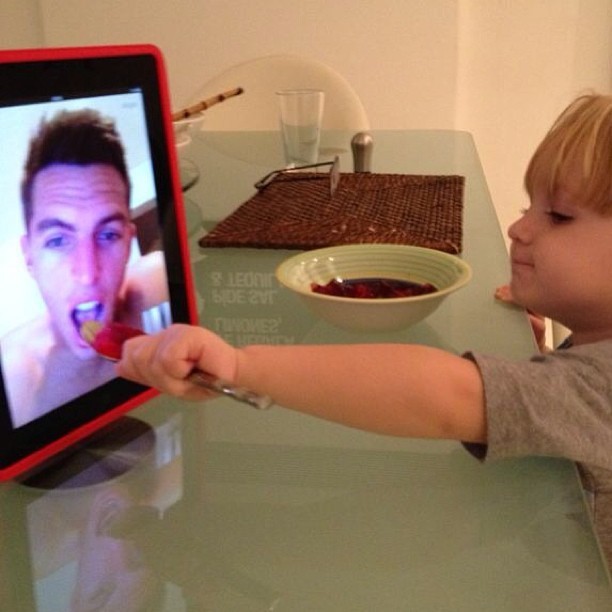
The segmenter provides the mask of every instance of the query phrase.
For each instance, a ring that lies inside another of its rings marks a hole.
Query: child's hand
[[[513,297],[510,287],[508,284],[497,287],[494,294],[495,298],[506,303],[517,304]]]
[[[545,337],[546,331],[545,319],[543,316],[526,309],[530,324],[531,324],[538,347],[542,351],[548,350],[545,343],[546,339]],[[511,289],[509,285],[503,285],[496,288],[494,295],[497,300],[508,303],[517,305],[523,307],[513,297]]]
[[[141,336],[128,340],[123,346],[122,358],[117,365],[117,375],[153,387],[165,393],[186,399],[199,400],[210,398],[214,396],[211,392],[186,380],[191,371],[197,367],[224,380],[233,381],[236,373],[236,351],[218,336],[204,328],[182,324],[176,324],[157,334]]]

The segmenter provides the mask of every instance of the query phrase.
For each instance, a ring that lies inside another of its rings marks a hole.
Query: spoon
[[[115,362],[120,360],[123,343],[130,338],[146,334],[141,330],[118,323],[111,323],[105,326],[97,321],[90,320],[83,323],[80,328],[80,333],[84,340],[102,357]],[[224,395],[258,409],[267,409],[274,403],[269,396],[261,396],[247,389],[235,386],[195,367],[186,379],[207,389]]]

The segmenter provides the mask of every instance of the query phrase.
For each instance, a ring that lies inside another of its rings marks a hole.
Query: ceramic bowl
[[[175,142],[175,146],[178,148],[188,145],[191,141],[193,132],[196,130],[201,129],[201,125],[205,118],[203,113],[198,113],[188,118],[174,121],[173,122],[173,127]]]
[[[403,329],[425,319],[451,294],[468,283],[472,273],[468,264],[456,256],[432,249],[403,245],[377,244],[358,244],[332,247],[302,252],[283,261],[276,270],[276,277],[281,284],[296,293],[315,315],[340,328],[356,331],[379,332]],[[333,279],[343,280],[365,278],[385,278],[432,284],[438,290],[432,293],[412,297],[380,298],[369,299],[331,296],[313,292],[311,288],[313,283],[324,285]]]

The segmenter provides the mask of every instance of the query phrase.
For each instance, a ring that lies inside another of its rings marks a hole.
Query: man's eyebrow
[[[75,231],[75,226],[60,219],[56,218],[44,218],[36,223],[34,230],[40,232],[50,229],[56,229],[54,228],[64,229],[70,231]]]
[[[38,221],[35,227],[35,231],[40,232],[50,229],[63,229],[69,231],[76,231],[76,227],[72,224],[65,221],[59,218],[53,217],[45,218]],[[129,218],[124,213],[114,213],[99,220],[96,225],[98,227],[117,221],[125,223],[129,221]]]
[[[117,221],[119,222],[126,223],[130,221],[129,217],[126,213],[118,212],[101,219],[96,225],[99,226],[103,225]]]

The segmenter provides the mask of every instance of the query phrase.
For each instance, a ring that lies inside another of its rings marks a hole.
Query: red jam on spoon
[[[105,326],[97,321],[87,321],[81,326],[80,331],[81,335],[85,341],[93,347],[98,354],[111,360],[116,361],[121,359],[122,346],[124,342],[133,337],[144,335],[143,331],[123,324],[114,322]]]

